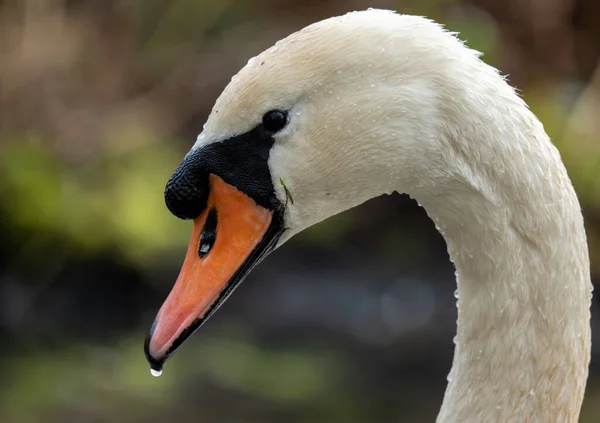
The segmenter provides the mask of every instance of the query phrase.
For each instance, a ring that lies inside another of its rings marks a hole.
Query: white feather
[[[284,202],[285,194],[280,178],[295,199],[284,214],[288,229],[285,240],[307,227],[383,193],[397,191],[409,194],[423,205],[444,236],[457,271],[459,317],[454,360],[445,397],[438,419],[438,423],[531,422],[577,422],[584,392],[590,355],[589,309],[591,293],[587,245],[579,203],[558,152],[551,143],[540,122],[495,69],[480,61],[478,53],[465,47],[454,35],[428,19],[378,10],[368,10],[322,21],[291,35],[253,59],[232,80],[217,101],[198,142],[203,145],[245,132],[258,124],[266,110],[289,109],[290,123],[277,137],[268,162],[278,197]]]

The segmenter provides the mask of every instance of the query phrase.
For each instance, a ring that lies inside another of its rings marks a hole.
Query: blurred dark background
[[[194,421],[239,423],[298,422],[433,422],[441,402],[452,357],[456,315],[453,271],[443,241],[421,208],[402,195],[380,198],[325,222],[296,237],[259,266],[211,321],[168,363],[161,379],[152,378],[142,350],[144,336],[180,270],[191,227],[168,214],[162,195],[165,181],[194,141],[220,91],[247,60],[286,35],[320,19],[367,7],[391,8],[403,13],[426,15],[461,33],[468,45],[485,53],[484,60],[502,70],[540,118],[562,154],[580,197],[587,224],[594,282],[600,282],[600,8],[598,0],[399,0],[395,1],[235,0],[0,0],[0,421],[4,423]],[[594,354],[581,423],[598,422],[600,416],[600,312],[597,299],[593,306]]]

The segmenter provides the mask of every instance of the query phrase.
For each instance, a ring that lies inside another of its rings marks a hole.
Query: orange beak
[[[183,265],[179,275],[171,292],[160,310],[146,339],[145,346],[146,357],[154,370],[161,370],[163,364],[178,347],[216,311],[254,265],[274,247],[282,231],[282,227],[276,213],[258,205],[248,196],[217,176],[210,175],[210,191],[206,209],[193,221],[193,230]]]

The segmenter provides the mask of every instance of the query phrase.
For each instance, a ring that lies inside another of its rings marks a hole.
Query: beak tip
[[[156,325],[156,320],[152,326],[145,339],[144,345],[144,349],[145,355],[147,360],[150,365],[151,369],[157,372],[161,372],[164,363],[167,357],[162,357],[158,358],[153,355],[151,351],[151,346],[150,346],[152,338]]]

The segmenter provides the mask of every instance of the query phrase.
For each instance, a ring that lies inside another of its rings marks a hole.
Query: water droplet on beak
[[[150,371],[152,375],[152,376],[156,377],[160,377],[162,374],[162,370],[150,369]]]

